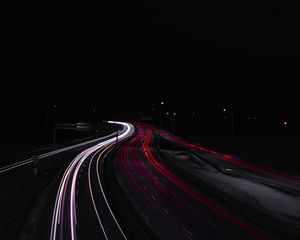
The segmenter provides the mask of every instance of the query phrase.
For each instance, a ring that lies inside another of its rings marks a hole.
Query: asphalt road
[[[30,156],[23,160],[0,166],[0,233],[1,239],[15,239],[22,238],[28,234],[28,236],[34,233],[37,235],[42,231],[43,235],[48,234],[48,228],[44,227],[39,228],[41,221],[37,220],[37,216],[33,216],[33,220],[35,223],[28,227],[30,229],[24,229],[24,225],[28,216],[36,206],[40,204],[40,195],[44,192],[49,193],[49,196],[43,196],[50,199],[45,204],[43,211],[46,214],[42,216],[45,223],[49,225],[47,221],[47,216],[52,216],[53,208],[51,198],[56,194],[54,189],[58,186],[59,182],[57,178],[61,176],[69,164],[71,160],[84,150],[93,146],[98,143],[115,136],[115,132],[114,134],[82,142],[56,149],[38,153],[39,161],[37,175],[35,179],[33,175],[33,160]],[[50,207],[52,211],[49,212]]]
[[[119,224],[112,210],[108,201],[101,182],[102,175],[100,170],[105,154],[113,148],[116,143],[116,136],[110,136],[105,140],[85,150],[75,157],[66,170],[61,180],[56,197],[51,227],[50,240],[61,239],[70,239],[74,240],[79,238],[82,239],[90,238],[105,239],[126,239],[122,229]],[[133,126],[125,123],[116,123],[123,126],[123,130],[119,131],[118,141],[122,141],[130,137],[134,132]],[[85,164],[89,164],[87,168]]]
[[[280,196],[283,200],[286,196],[282,193],[297,195],[300,181],[297,177],[249,163],[230,155],[221,154],[191,143],[148,125],[137,123],[133,125],[120,122],[113,122],[122,126],[117,138],[114,134],[79,145],[49,152],[40,156],[41,162],[38,179],[34,181],[32,177],[32,159],[27,159],[21,162],[0,168],[2,206],[0,231],[4,229],[1,234],[1,239],[16,239],[19,231],[13,234],[14,227],[24,224],[15,220],[20,218],[18,212],[25,214],[23,208],[27,209],[27,214],[32,207],[29,200],[40,195],[36,205],[41,204],[39,211],[31,213],[32,224],[25,223],[20,239],[73,239],[103,239],[107,240],[124,239],[276,239],[282,236],[272,232],[267,223],[262,223],[251,217],[257,209],[246,202],[248,200],[222,190],[220,186],[239,185],[241,181],[250,181],[252,185],[258,183],[255,187],[268,191],[270,187],[281,193],[269,196]],[[42,195],[37,191],[28,198],[30,191],[26,192],[26,187],[33,183],[41,190],[45,189]],[[184,149],[186,155],[174,154],[175,144],[177,149]],[[169,142],[169,151],[163,150],[163,139]],[[296,203],[298,199],[286,198],[290,203]],[[24,200],[22,205],[22,194],[16,194],[17,191],[24,191]],[[56,180],[46,176],[56,174]],[[239,198],[229,201],[227,196]],[[192,165],[192,171],[184,168]],[[264,218],[270,221],[270,227],[273,218]],[[191,161],[199,161],[194,166]],[[296,235],[290,234],[291,240]],[[8,215],[12,219],[7,222]],[[237,173],[244,176],[236,177]],[[218,181],[211,181],[214,177]],[[265,185],[269,188],[260,188]]]
[[[245,218],[227,208],[219,202],[206,195],[186,182],[167,168],[161,161],[155,150],[156,145],[153,142],[153,133],[155,129],[145,125],[136,124],[138,133],[134,139],[120,148],[117,157],[115,166],[119,181],[135,209],[136,214],[140,215],[148,228],[153,231],[158,239],[267,239],[271,238],[268,234]]]

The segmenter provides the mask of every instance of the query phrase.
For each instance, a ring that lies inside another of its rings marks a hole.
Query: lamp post
[[[172,104],[170,104],[170,106],[172,110],[171,112],[167,112],[168,117],[170,115],[171,115],[172,127],[172,131],[174,135],[175,131],[175,119],[176,113]],[[172,151],[172,160],[174,160],[174,152],[175,144],[173,140]],[[160,129],[162,128],[161,124],[162,122],[162,118],[161,120],[162,116],[161,111],[160,112]],[[166,104],[165,103],[165,102],[162,101],[161,104],[161,106]]]
[[[161,101],[160,105],[160,109],[159,114],[160,115],[159,118],[159,127],[161,131],[162,125],[162,106],[164,105],[164,101]]]
[[[175,113],[174,108],[173,110],[172,116],[173,114],[172,118],[173,116],[172,123],[172,130],[175,135],[175,121],[176,111]],[[173,140],[172,153],[172,162],[174,159],[174,152],[175,144]]]
[[[175,132],[175,120],[176,112],[173,111],[173,115],[172,124],[172,130],[174,134]]]
[[[229,110],[229,111],[225,108],[223,108],[223,112],[229,112],[231,116],[231,127],[230,132],[231,144],[235,143],[234,142],[234,116],[233,112]]]
[[[56,141],[56,134],[57,126],[54,122],[53,135],[53,145],[55,145]]]
[[[172,130],[174,134],[175,128],[175,119],[176,113],[173,106],[174,105],[170,105],[170,106],[172,110],[171,112],[166,112],[167,117],[168,116],[171,115],[172,125]],[[165,103],[164,101],[161,101],[160,105],[160,109],[159,126],[161,130],[162,128],[162,106],[166,104]]]
[[[162,128],[162,106],[164,105],[164,101],[162,101],[160,102],[159,111],[159,135],[160,133],[160,132]],[[160,135],[158,138],[158,148],[160,145]]]

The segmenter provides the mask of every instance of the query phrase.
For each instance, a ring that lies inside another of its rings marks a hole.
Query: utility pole
[[[162,127],[162,107],[164,104],[163,100],[161,103],[160,109],[159,107],[160,113],[159,125],[160,131]]]
[[[164,101],[161,101],[159,109],[159,130],[158,143],[158,147],[160,147],[160,135],[162,127],[162,106],[164,105]]]
[[[234,116],[232,111],[230,110],[228,111],[230,114],[231,120],[230,135],[231,144],[234,145]],[[225,107],[223,110],[223,112],[227,112],[227,110]]]
[[[174,108],[172,109],[173,111],[172,116],[173,114],[172,119],[172,129],[174,135],[175,133],[175,119],[176,113],[174,112]],[[172,159],[174,162],[174,152],[175,144],[173,140],[172,153]]]

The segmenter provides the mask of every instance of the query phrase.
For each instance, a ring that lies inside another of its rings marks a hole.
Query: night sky
[[[182,2],[162,3],[158,1],[141,1],[133,3],[122,1],[111,1],[107,3],[100,1],[93,1],[86,5],[75,3],[70,6],[22,6],[18,9],[10,9],[12,15],[2,22],[1,80],[1,104],[7,113],[25,109],[42,109],[49,105],[56,104],[64,108],[79,106],[96,107],[103,110],[118,111],[126,109],[147,110],[163,99],[181,110],[194,110],[217,111],[224,106],[231,107],[238,112],[255,112],[263,114],[282,114],[299,116],[297,83],[299,79],[299,57],[300,53],[299,22],[297,8],[273,4],[268,6],[247,4],[231,5],[227,2],[222,4],[199,4]]]

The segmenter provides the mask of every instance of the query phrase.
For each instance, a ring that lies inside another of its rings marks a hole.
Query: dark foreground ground
[[[22,234],[29,235],[35,229],[31,228],[22,229],[24,224],[33,207],[41,205],[39,198],[41,194],[50,191],[52,185],[59,179],[70,162],[75,156],[90,145],[87,145],[70,150],[57,155],[51,156],[39,163],[37,178],[33,177],[33,164],[29,164],[0,174],[0,239],[18,239],[22,230]],[[33,155],[38,155],[58,149],[73,145],[106,135],[114,131],[114,127],[102,126],[102,131],[99,131],[98,134],[76,134],[68,139],[61,137],[60,141],[55,145],[52,144],[38,143],[34,141],[30,142],[4,142],[0,149],[1,156],[0,161],[0,167],[29,158]]]

